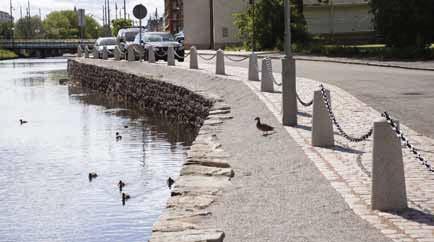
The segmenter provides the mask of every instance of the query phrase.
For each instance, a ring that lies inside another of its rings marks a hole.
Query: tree
[[[254,6],[250,6],[245,12],[235,14],[235,25],[238,27],[240,36],[243,41],[246,48],[252,48],[252,42],[253,34],[255,37],[256,47],[259,49],[272,49],[276,48],[283,49],[284,37],[284,0],[258,0]],[[306,30],[306,22],[303,15],[303,0],[292,0],[294,7],[291,8],[291,31],[292,41],[295,43],[305,43],[310,38]],[[253,12],[256,15],[253,17]]]
[[[54,11],[49,14],[46,18],[43,23],[45,29],[47,33],[47,38],[56,39],[76,39],[80,38],[80,29],[78,25],[78,19],[77,12],[70,10],[65,10],[61,11]],[[84,29],[84,38],[91,38],[93,39],[99,37],[100,25],[90,16],[86,16],[86,25]]]
[[[122,19],[116,19],[112,21],[112,32],[113,36],[117,36],[119,30],[123,28],[132,27],[132,21],[128,19],[124,19],[120,18]]]
[[[45,31],[41,20],[39,16],[33,16],[31,17],[25,17],[18,19],[18,20],[15,24],[15,38],[20,39],[31,39],[44,38],[45,36]]]
[[[4,23],[0,23],[0,39],[11,39],[12,35],[12,24],[9,22],[2,22]]]
[[[434,1],[430,0],[370,0],[371,11],[374,16],[374,25],[377,32],[378,33],[383,35],[386,46],[394,48],[410,48],[423,49],[428,47],[431,43],[433,39],[434,21]]]

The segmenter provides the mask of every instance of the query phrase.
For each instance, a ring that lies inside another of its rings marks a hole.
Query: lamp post
[[[254,52],[256,48],[256,33],[255,29],[256,25],[255,6],[255,0],[250,0],[250,2],[249,2],[252,7],[252,19],[253,23],[252,30],[252,52]]]
[[[288,126],[297,126],[297,113],[296,84],[296,70],[295,61],[293,58],[291,50],[291,29],[290,25],[291,23],[290,18],[291,20],[290,14],[291,16],[290,0],[284,0],[285,32],[285,42],[284,46],[285,50],[285,56],[282,62],[282,124]]]

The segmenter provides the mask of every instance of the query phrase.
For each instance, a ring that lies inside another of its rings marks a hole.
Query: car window
[[[145,34],[143,37],[143,41],[146,42],[161,42],[170,41],[174,41],[175,39],[171,34],[165,33],[161,33],[163,34]]]
[[[102,39],[99,41],[99,45],[116,45],[117,43],[116,44],[116,39],[112,38],[108,38],[110,39]]]
[[[136,37],[136,35],[140,32],[138,31],[129,31],[125,33],[125,37],[126,41],[134,41]]]

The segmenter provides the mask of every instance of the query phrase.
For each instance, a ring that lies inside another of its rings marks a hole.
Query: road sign
[[[83,9],[78,9],[78,26],[80,27],[84,27],[86,25],[85,14],[85,10]]]
[[[147,14],[147,10],[145,6],[141,4],[139,4],[135,6],[133,10],[133,14],[136,18],[141,20],[141,19],[145,18]]]

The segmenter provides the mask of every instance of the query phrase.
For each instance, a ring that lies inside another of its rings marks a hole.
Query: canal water
[[[148,241],[152,226],[162,212],[170,193],[166,183],[167,177],[176,177],[186,157],[186,151],[192,140],[191,133],[182,128],[146,114],[127,109],[103,97],[78,89],[59,84],[59,80],[66,77],[66,59],[21,59],[8,61],[0,61],[0,235],[0,241],[15,242],[25,241],[42,242],[101,242],[105,241],[122,242]],[[117,185],[120,179],[127,184],[124,189],[131,197],[123,207],[119,189]],[[90,182],[88,178],[89,172],[96,172],[98,176]],[[117,142],[115,132],[120,133],[123,139]],[[29,121],[21,126],[19,119]]]

